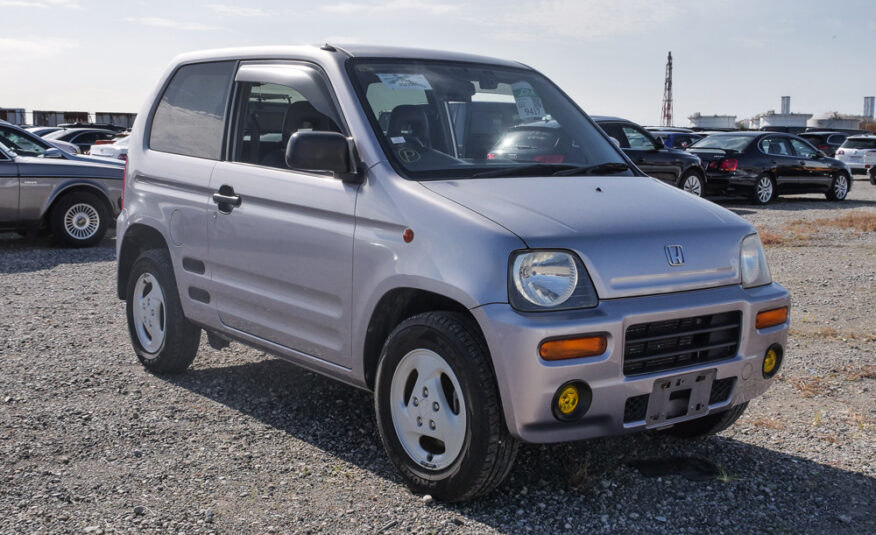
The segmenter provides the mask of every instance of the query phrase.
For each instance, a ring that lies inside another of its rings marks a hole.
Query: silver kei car
[[[773,282],[755,228],[726,209],[644,175],[581,109],[547,78],[523,64],[470,55],[411,49],[327,46],[216,50],[182,55],[171,64],[138,116],[129,144],[125,206],[117,220],[118,296],[125,301],[133,349],[145,368],[157,373],[182,372],[195,359],[202,329],[215,349],[235,340],[374,393],[377,424],[389,457],[411,488],[445,500],[464,500],[491,491],[508,475],[520,441],[540,443],[580,440],[646,430],[693,436],[717,432],[735,422],[750,401],[769,388],[782,363],[789,323],[789,292]],[[526,162],[487,154],[510,128],[535,121],[551,121],[569,141],[559,159]]]

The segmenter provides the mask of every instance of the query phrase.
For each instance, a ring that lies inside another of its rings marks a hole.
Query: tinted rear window
[[[750,136],[714,135],[713,135],[698,141],[692,145],[692,148],[711,148],[740,151],[744,150],[751,142],[754,138]]]
[[[876,138],[849,138],[843,143],[842,147],[852,149],[876,149]]]
[[[545,130],[537,129],[522,129],[520,130],[513,130],[506,135],[501,141],[498,148],[523,150],[530,149],[550,149],[556,146],[559,137],[556,133]]]
[[[182,66],[168,85],[154,114],[148,145],[153,150],[216,160],[220,158],[226,107],[235,62],[226,61]]]

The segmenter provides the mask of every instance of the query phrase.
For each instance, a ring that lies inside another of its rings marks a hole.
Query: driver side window
[[[642,150],[652,150],[656,149],[656,146],[650,138],[645,133],[640,131],[637,129],[630,126],[623,126],[622,128],[631,149]]]
[[[791,138],[790,141],[797,155],[797,156],[808,159],[813,159],[816,157],[817,153],[814,148],[803,142],[799,140]]]
[[[27,156],[42,157],[47,149],[32,140],[24,136],[13,130],[2,129],[0,132],[0,141],[9,148],[13,150],[18,154],[22,156]]]

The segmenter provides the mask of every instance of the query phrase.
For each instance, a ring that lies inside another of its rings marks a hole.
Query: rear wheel
[[[849,178],[843,173],[838,173],[834,178],[830,188],[825,194],[827,199],[833,201],[842,201],[847,197],[849,189]]]
[[[875,185],[876,185],[876,166],[872,166],[870,170],[869,175],[869,180],[870,184]]]
[[[757,178],[752,195],[753,202],[760,205],[766,205],[773,201],[776,196],[776,184],[774,179],[770,176],[766,174],[762,174]]]
[[[145,251],[135,260],[128,278],[126,309],[129,331],[135,352],[142,365],[154,373],[178,373],[184,371],[196,357],[200,340],[200,329],[189,322],[184,316],[172,269],[172,261],[167,251],[154,249]]]
[[[87,247],[95,245],[102,240],[106,233],[110,214],[105,202],[95,194],[83,191],[78,191],[65,195],[57,201],[50,215],[50,221],[54,240],[61,245],[72,247]]]
[[[667,430],[668,434],[684,438],[693,438],[715,434],[720,432],[728,428],[736,422],[742,415],[748,406],[748,402],[746,402],[735,406],[726,411],[715,414],[711,414],[700,418],[677,424]]]
[[[689,171],[680,178],[679,183],[680,187],[685,191],[699,197],[703,196],[705,187],[703,178],[695,171]]]
[[[415,316],[401,323],[392,333],[385,344],[378,367],[375,394],[375,406],[381,439],[390,459],[413,492],[427,493],[445,501],[463,501],[488,492],[505,480],[516,455],[518,444],[508,431],[504,421],[496,383],[489,361],[488,352],[479,332],[468,318],[452,312],[432,312]]]

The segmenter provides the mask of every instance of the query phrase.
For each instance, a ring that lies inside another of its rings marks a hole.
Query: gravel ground
[[[774,279],[789,287],[793,296],[793,329],[784,369],[772,390],[754,402],[735,426],[717,436],[690,442],[647,434],[553,446],[525,445],[507,483],[489,497],[468,504],[444,505],[412,494],[404,487],[382,451],[373,415],[371,394],[331,381],[237,344],[218,353],[204,343],[191,371],[173,378],[153,376],[142,369],[129,346],[122,303],[115,298],[114,238],[88,250],[56,250],[46,238],[29,243],[9,233],[0,238],[0,534],[49,533],[764,533],[876,533],[876,326],[874,322],[876,233],[832,227],[821,221],[853,213],[876,215],[876,188],[859,178],[847,202],[831,204],[818,194],[784,198],[765,209],[726,199],[721,202],[775,237],[767,251]],[[814,232],[799,230],[808,221]]]

